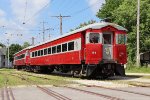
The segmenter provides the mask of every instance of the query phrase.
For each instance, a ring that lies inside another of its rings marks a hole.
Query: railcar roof
[[[123,30],[126,31],[128,30],[123,27],[113,23],[103,22],[99,23],[97,23],[91,24],[76,30],[70,32],[55,38],[41,43],[33,46],[28,47],[16,53],[15,54],[19,53],[24,50],[33,48],[39,46],[43,44],[45,44],[52,41],[62,38],[66,36],[73,35],[71,34],[76,34],[78,32],[85,31],[83,30],[90,29],[100,29],[107,26],[111,26],[119,30]]]
[[[15,55],[25,50],[27,50],[33,47],[34,46],[30,46],[26,48],[25,48],[18,52],[13,55]]]

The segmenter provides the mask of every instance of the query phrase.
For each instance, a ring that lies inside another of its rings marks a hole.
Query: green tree
[[[9,53],[10,59],[9,59],[12,63],[13,60],[14,55],[13,57],[13,55],[17,52],[21,50],[22,50],[22,46],[18,44],[11,44],[9,47]],[[7,51],[7,53],[8,53],[8,52]]]
[[[0,43],[0,47],[7,47],[2,43]]]
[[[106,2],[102,7],[97,14],[97,17],[101,18],[105,18],[108,17],[112,19],[112,22],[116,23],[122,26],[123,26],[128,29],[128,57],[129,61],[135,62],[136,48],[136,25],[137,7],[137,0],[106,0]],[[141,3],[140,8],[140,52],[144,52],[145,51],[150,50],[150,12],[149,14],[150,8],[150,0],[141,0],[140,3]]]
[[[87,22],[81,23],[79,26],[74,29],[70,29],[70,31],[73,31],[77,29],[81,28],[90,24],[96,23],[96,21],[94,20],[90,20]]]
[[[102,9],[99,9],[99,11],[96,16],[100,18],[100,19],[109,18],[113,19],[112,16],[113,11],[119,7],[122,3],[124,0],[105,0],[105,4],[102,5]]]
[[[24,42],[23,46],[22,47],[23,49],[30,46],[29,42]]]

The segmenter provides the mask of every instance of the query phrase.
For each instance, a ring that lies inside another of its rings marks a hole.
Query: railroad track
[[[56,99],[59,100],[71,100],[71,99],[63,95],[51,90],[52,89],[50,89],[43,87],[42,87],[38,85],[35,86],[42,91],[50,96],[51,96]],[[84,90],[77,88],[72,87],[64,86],[66,88],[82,92],[88,94],[97,96],[102,97],[107,99],[116,100],[123,100],[123,99],[115,97],[114,97],[107,95],[102,94],[89,91]],[[124,92],[134,94],[146,96],[150,97],[150,95],[148,94],[146,94],[138,92],[123,90],[122,89],[110,88],[100,86],[92,85],[84,85],[88,87],[93,87],[106,89],[111,90]],[[22,79],[23,80],[24,80],[30,83],[34,83],[35,83],[32,79],[32,82],[26,77],[23,76],[30,76],[43,79],[48,80],[52,80],[49,78],[47,78],[39,76],[24,74],[20,73],[22,74],[18,74],[14,73],[10,75],[15,76]],[[140,87],[139,84],[138,86]]]
[[[124,90],[120,89],[112,88],[105,87],[93,85],[86,85],[84,86],[90,87],[94,87],[104,89],[111,90],[124,92],[129,93],[141,95],[150,97],[150,95],[148,94],[137,92]]]
[[[8,87],[8,83],[9,81],[7,76],[5,76],[5,87],[1,90],[1,94],[2,100],[15,100],[15,98],[13,94],[12,88],[10,87]]]
[[[73,100],[61,94],[56,92],[49,89],[38,86],[36,87],[38,88],[42,91],[51,96],[58,100]]]
[[[73,100],[63,95],[52,90],[48,88],[39,86],[40,85],[36,85],[37,88],[48,95],[56,99],[57,100]],[[20,74],[16,75],[15,74],[11,74],[11,75],[19,78],[31,84],[36,84],[32,79],[32,81],[22,75],[30,76],[34,76],[35,75],[30,75],[22,74],[24,75]],[[48,78],[38,77],[37,78],[47,79]],[[18,76],[19,75],[21,76]]]
[[[111,96],[98,93],[85,90],[77,88],[72,87],[64,86],[66,88],[77,91],[82,92],[88,94],[93,95],[107,99],[112,100],[125,100],[123,99]]]
[[[39,76],[28,74],[20,73],[22,74],[16,73],[10,73],[14,75],[15,74],[20,75],[31,76],[36,78],[40,78],[46,80],[52,80],[50,78],[46,78],[46,77]]]
[[[51,90],[52,89],[50,89],[43,87],[42,87],[38,85],[36,85],[36,87],[45,93],[53,97],[58,100],[73,100],[61,94]],[[111,96],[102,94],[89,91],[83,90],[76,88],[64,86],[63,87],[77,91],[78,91],[88,94],[100,97],[110,100],[123,100],[123,99]],[[22,74],[18,77],[20,78],[27,81],[27,82],[31,82],[27,79],[26,79],[23,77],[21,76],[23,75],[37,77],[38,78],[51,80],[52,79],[37,76],[33,75]]]

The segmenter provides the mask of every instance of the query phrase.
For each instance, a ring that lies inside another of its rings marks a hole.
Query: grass
[[[56,86],[62,85],[73,84],[73,82],[67,80],[74,80],[75,78],[68,77],[56,76],[53,75],[39,74],[26,72],[22,71],[18,71],[14,69],[0,69],[0,88],[4,87],[5,85],[6,79],[8,79],[8,85],[11,86],[26,85],[58,85]],[[30,82],[27,82],[27,81],[20,78],[18,77],[22,77],[21,76],[28,80]],[[28,75],[34,75],[34,76],[26,76]],[[43,77],[43,78],[39,78],[39,77]],[[42,79],[44,78],[48,78],[46,79]],[[36,76],[38,77],[33,77]],[[16,76],[13,76],[14,75]]]
[[[150,68],[148,67],[143,67],[145,66],[141,67],[131,66],[127,66],[126,71],[128,73],[149,73],[150,75]]]

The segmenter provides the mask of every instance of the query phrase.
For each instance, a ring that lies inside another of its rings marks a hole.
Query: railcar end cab
[[[99,30],[92,30],[87,32],[85,38],[86,36],[86,40],[85,57],[85,63],[88,64],[105,64],[113,66],[116,64],[122,65],[127,63],[126,44],[127,36],[125,31],[116,29],[110,26],[108,26]],[[120,70],[119,68],[118,70]]]

